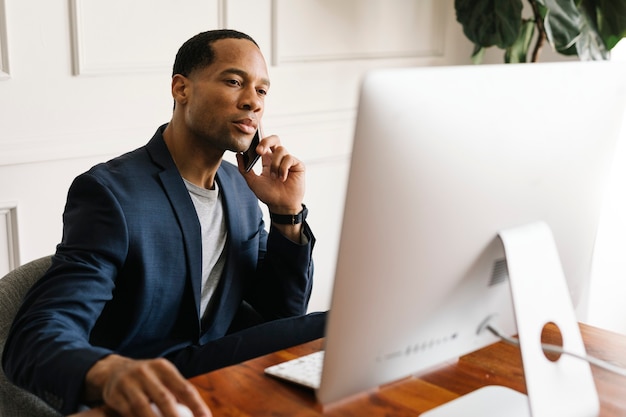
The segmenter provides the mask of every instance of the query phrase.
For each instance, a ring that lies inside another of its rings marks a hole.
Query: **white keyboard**
[[[309,388],[316,389],[320,386],[324,353],[324,351],[319,351],[269,367],[264,370],[266,374],[286,380]]]

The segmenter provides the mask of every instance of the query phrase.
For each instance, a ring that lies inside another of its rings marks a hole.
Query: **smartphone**
[[[257,129],[250,146],[242,155],[246,172],[249,172],[257,161],[259,159],[260,155],[256,153],[256,147],[258,146],[260,139],[260,129]]]

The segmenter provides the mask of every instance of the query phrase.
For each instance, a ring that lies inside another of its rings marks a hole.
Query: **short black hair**
[[[258,45],[254,39],[246,34],[235,30],[225,29],[219,29],[217,30],[212,30],[200,33],[187,40],[180,48],[177,53],[173,67],[172,76],[179,74],[188,77],[193,70],[211,65],[213,63],[215,54],[212,45],[213,42],[222,39],[246,39],[252,42],[258,47]]]

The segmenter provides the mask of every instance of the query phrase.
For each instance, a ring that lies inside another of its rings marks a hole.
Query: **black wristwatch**
[[[302,209],[299,213],[292,215],[285,215],[275,214],[270,212],[271,221],[277,224],[294,225],[302,223],[306,218],[308,214],[308,210],[306,206],[302,203]]]

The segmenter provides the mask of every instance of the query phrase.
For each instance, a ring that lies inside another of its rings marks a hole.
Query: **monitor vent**
[[[452,332],[452,333],[410,344],[402,348],[384,353],[379,353],[376,357],[376,362],[381,362],[399,359],[405,357],[421,354],[426,354],[431,350],[441,348],[445,345],[456,342],[459,337],[458,332]]]
[[[458,337],[458,333],[454,332],[451,334],[442,336],[427,340],[425,340],[420,343],[416,343],[405,350],[405,354],[423,353],[432,349],[455,341]]]
[[[509,276],[508,271],[506,259],[499,259],[494,262],[494,264],[491,277],[488,285],[493,286],[501,283],[507,281]]]

